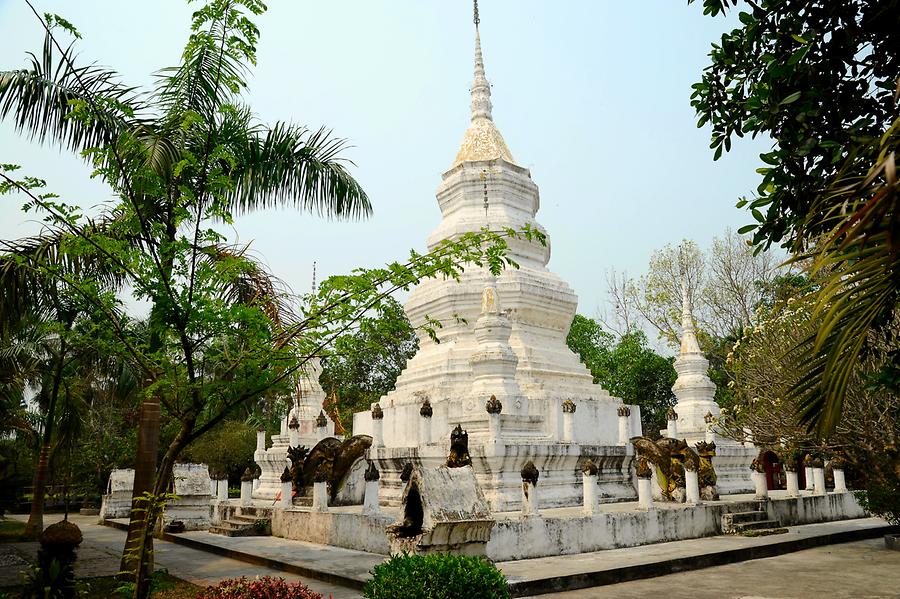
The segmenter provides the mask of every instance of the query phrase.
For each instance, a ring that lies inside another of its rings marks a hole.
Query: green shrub
[[[892,477],[880,479],[869,479],[867,486],[867,490],[854,492],[859,504],[872,515],[880,517],[893,525],[900,525],[900,478]]]
[[[426,555],[398,555],[372,569],[372,577],[364,587],[363,594],[367,599],[491,599],[510,597],[507,582],[503,574],[484,558],[437,553]]]

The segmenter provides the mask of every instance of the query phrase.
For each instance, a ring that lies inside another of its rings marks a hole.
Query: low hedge
[[[370,599],[501,599],[510,597],[506,579],[496,567],[484,558],[440,553],[424,555],[414,555],[406,554],[394,556],[388,561],[376,566],[372,571],[372,577],[364,587],[363,596]]]

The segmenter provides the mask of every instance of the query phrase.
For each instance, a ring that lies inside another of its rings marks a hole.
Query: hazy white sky
[[[605,299],[605,272],[610,268],[636,275],[644,271],[653,249],[690,237],[705,247],[713,236],[751,221],[749,215],[733,207],[737,197],[752,193],[763,142],[742,142],[717,164],[712,162],[708,128],[698,129],[689,103],[690,85],[699,79],[710,45],[732,22],[702,16],[700,7],[681,0],[614,1],[610,0],[481,0],[481,33],[487,73],[493,87],[494,118],[518,163],[530,168],[543,198],[538,220],[547,228],[553,245],[550,267],[570,283],[580,297],[579,311],[591,316]],[[264,212],[239,219],[235,225],[240,241],[250,242],[272,269],[296,291],[308,290],[313,259],[318,262],[320,277],[403,258],[410,248],[424,249],[424,240],[441,217],[434,196],[442,172],[450,166],[468,122],[473,46],[471,3],[466,0],[270,0],[268,13],[256,20],[262,31],[258,65],[251,80],[251,104],[263,121],[289,120],[315,127],[325,124],[354,145],[345,155],[356,163],[352,170],[374,201],[374,217],[362,222],[331,222],[287,211]],[[176,64],[188,32],[190,6],[180,1],[34,0],[38,10],[60,13],[74,23],[85,37],[79,45],[82,59],[115,67],[129,84],[148,85],[155,70]],[[8,122],[0,125],[0,161],[22,164],[26,173],[44,177],[66,200],[95,205],[109,195],[78,158],[19,139]],[[22,67],[27,50],[39,52],[43,36],[23,0],[0,0],[0,70]],[[39,228],[12,198],[0,198],[0,239],[35,233]]]

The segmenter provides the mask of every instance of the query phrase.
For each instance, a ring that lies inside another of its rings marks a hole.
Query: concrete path
[[[791,527],[783,534],[752,538],[726,535],[647,545],[589,553],[504,562],[497,564],[507,577],[514,597],[541,593],[554,594],[564,590],[594,587],[623,581],[649,578],[686,570],[693,570],[789,553],[818,546],[884,536],[888,525],[880,518],[866,518]]]
[[[808,599],[812,598],[855,599],[900,598],[900,552],[886,550],[882,538],[862,541],[814,548],[785,555],[641,580],[554,594],[558,599],[644,599],[652,596],[667,599]]]
[[[252,564],[192,548],[165,541],[155,540],[154,545],[156,565],[158,569],[167,569],[170,574],[201,586],[214,584],[225,578],[267,576],[280,576],[289,581],[301,580],[311,589],[333,599],[362,599],[359,591],[348,587],[301,576],[279,569]],[[74,515],[69,518],[82,529],[84,540],[80,547],[76,574],[81,577],[114,575],[117,571],[125,538],[125,532],[111,527],[98,525],[96,516],[84,516]],[[18,543],[9,545],[33,559],[37,545],[33,543]],[[7,568],[0,566],[0,580],[12,574],[13,583],[19,580],[15,572],[7,572]],[[291,541],[293,547],[292,554],[297,555],[304,554],[304,549]],[[253,541],[264,539],[269,545],[278,540],[271,537],[259,537]],[[59,515],[51,514],[44,524],[50,524]],[[247,541],[252,539],[229,539]],[[28,516],[12,516],[23,518]],[[281,553],[285,557],[292,557]]]

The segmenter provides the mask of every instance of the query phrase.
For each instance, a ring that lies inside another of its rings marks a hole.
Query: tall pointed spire
[[[700,353],[700,348],[697,340],[695,328],[692,315],[692,309],[686,281],[683,276],[681,287],[682,287],[682,335],[680,353],[682,355],[693,353]]]
[[[478,10],[477,0],[475,0],[474,7],[475,39],[475,53],[474,76],[471,92],[471,119],[484,118],[492,120],[492,110],[490,85],[486,77],[481,46],[479,25],[480,21]]]
[[[471,124],[467,130],[453,166],[469,161],[493,160],[500,158],[514,164],[512,156],[492,118],[491,88],[486,76],[480,38],[480,19],[477,0],[474,0],[475,47],[474,76],[471,91]]]

